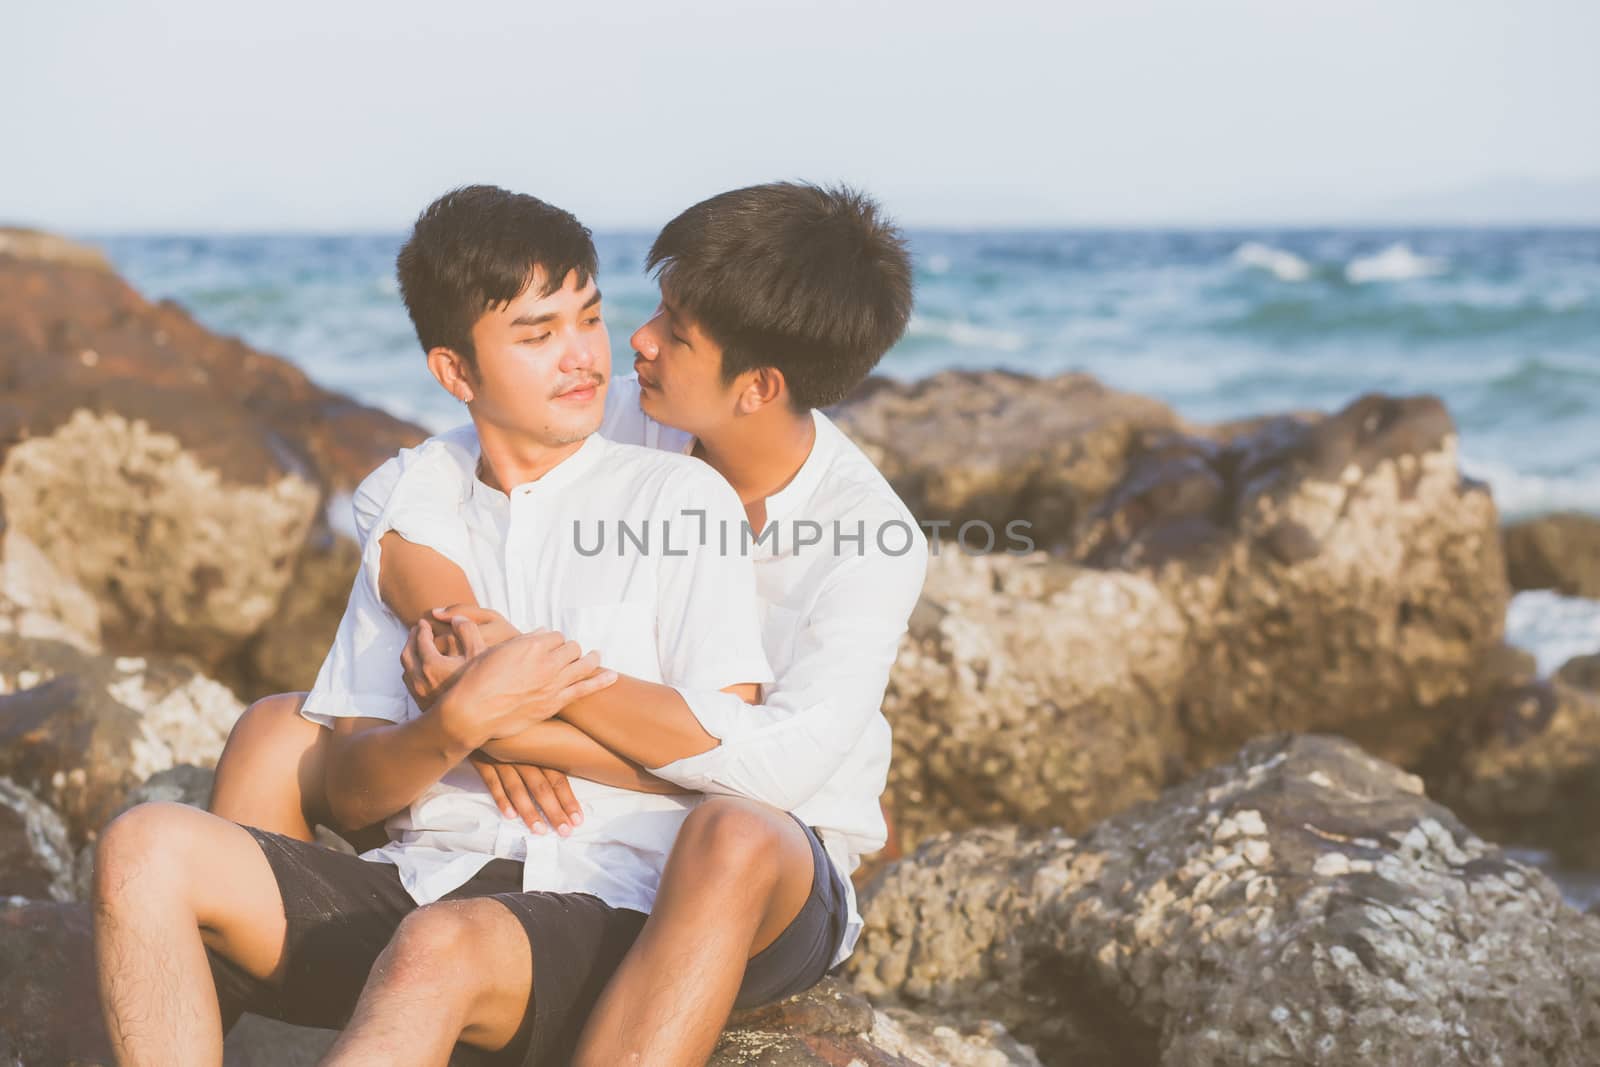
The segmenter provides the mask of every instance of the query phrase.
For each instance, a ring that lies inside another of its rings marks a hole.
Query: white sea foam
[[[977,325],[962,321],[912,315],[907,327],[907,336],[939,339],[958,345],[1010,352],[1021,351],[1028,341],[1022,333]]]
[[[1506,637],[1508,642],[1530,652],[1537,658],[1540,675],[1547,675],[1575,656],[1600,652],[1600,600],[1563,596],[1547,589],[1519,593],[1513,597],[1507,614]]]
[[[1595,472],[1580,470],[1571,475],[1555,477],[1524,473],[1503,462],[1464,456],[1461,461],[1462,470],[1471,477],[1489,484],[1502,519],[1513,519],[1562,510],[1600,511],[1600,477]]]
[[[1396,243],[1371,256],[1353,258],[1346,267],[1345,274],[1348,281],[1358,284],[1374,282],[1409,280],[1442,274],[1448,267],[1447,261],[1441,258],[1417,255],[1406,243]]]
[[[927,258],[925,266],[929,273],[937,275],[944,275],[950,271],[952,264],[950,257],[940,254],[935,254]]]
[[[1268,271],[1281,281],[1296,282],[1307,280],[1312,274],[1311,266],[1302,258],[1290,252],[1251,240],[1238,247],[1232,255],[1232,262],[1237,266]]]

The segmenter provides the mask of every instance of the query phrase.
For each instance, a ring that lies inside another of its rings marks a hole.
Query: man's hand
[[[413,627],[400,658],[405,685],[420,709],[428,710],[442,692],[467,663],[469,657],[463,653],[465,643],[462,637],[464,622],[452,623],[450,633],[443,637],[438,636],[426,618]]]
[[[508,817],[520,817],[535,834],[547,833],[547,821],[564,837],[583,821],[582,809],[571,788],[567,775],[559,771],[527,764],[505,763],[479,752],[474,754],[470,761],[482,778],[502,813]]]
[[[450,678],[446,689],[438,696],[436,709],[444,718],[446,731],[476,749],[493,740],[516,735],[536,723],[552,718],[570,703],[615,683],[617,672],[601,667],[598,651],[583,655],[579,646],[556,631],[539,630],[519,635],[489,649],[474,623],[463,617],[455,628],[469,662],[458,670],[429,640],[416,642],[421,675]]]
[[[473,603],[459,603],[433,609],[430,613],[436,636],[454,635],[456,619],[464,619],[476,625],[485,646],[492,647],[519,635],[520,631],[506,618],[493,610],[481,607]]]

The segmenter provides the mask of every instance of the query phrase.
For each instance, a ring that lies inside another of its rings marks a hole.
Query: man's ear
[[[429,350],[426,358],[429,371],[444,389],[463,403],[471,403],[475,396],[471,381],[471,363],[452,349],[440,346]]]
[[[774,367],[764,367],[746,372],[746,382],[739,395],[737,411],[741,414],[752,414],[775,402],[787,401],[787,386],[782,372]]]

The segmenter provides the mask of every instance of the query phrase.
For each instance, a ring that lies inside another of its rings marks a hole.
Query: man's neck
[[[481,453],[477,474],[485,485],[507,494],[516,487],[539,479],[582,448],[583,440],[561,445],[550,445],[530,439],[524,434],[511,434],[497,426],[475,420]]]
[[[816,433],[814,416],[809,411],[799,414],[773,412],[771,418],[737,420],[712,439],[700,437],[694,452],[715,469],[732,485],[747,508],[775,494],[789,484],[807,460],[814,445]]]

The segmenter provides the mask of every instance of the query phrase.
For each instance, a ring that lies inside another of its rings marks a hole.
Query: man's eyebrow
[[[535,316],[520,316],[512,322],[512,326],[537,326],[553,321],[559,317],[558,312],[548,312]],[[584,304],[580,310],[586,310],[595,306],[601,301],[602,295],[597,288],[592,297]]]

